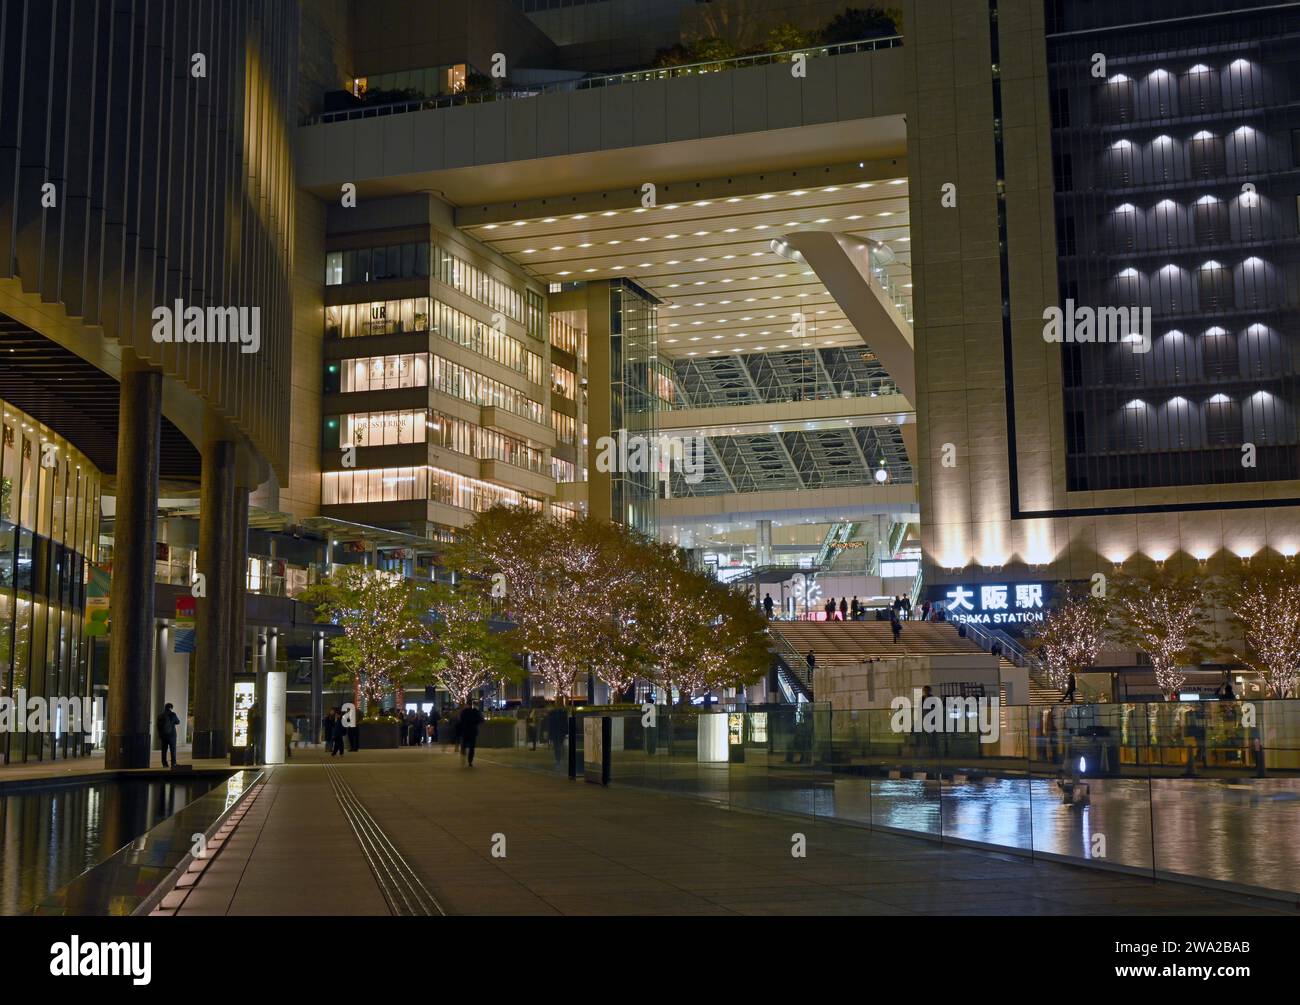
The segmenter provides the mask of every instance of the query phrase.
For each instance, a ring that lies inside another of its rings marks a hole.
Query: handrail
[[[566,92],[654,80],[661,80],[788,61],[799,54],[810,58],[892,48],[902,46],[902,35],[895,35],[825,46],[815,46],[665,67],[596,76],[507,90],[488,89],[386,104],[316,114],[306,118],[304,126],[494,101],[531,97],[547,93]]]

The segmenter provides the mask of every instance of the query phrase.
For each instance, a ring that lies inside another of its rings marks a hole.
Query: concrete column
[[[272,677],[277,672],[278,652],[278,629],[266,628],[265,633],[267,639],[260,681],[261,692],[265,697],[267,713],[265,718],[267,733],[265,740],[268,744],[271,737],[276,731],[272,724],[270,705],[272,697]],[[280,682],[281,690],[281,698],[279,731],[282,741],[283,737],[285,700],[284,694],[285,678],[282,673]],[[270,747],[264,746],[264,750],[269,751]]]
[[[179,746],[193,741],[189,731],[187,712],[189,705],[189,674],[190,658],[188,654],[169,652],[165,659],[165,681],[163,702],[172,702],[177,715],[181,721],[177,729]]]
[[[249,510],[249,488],[237,485],[234,491],[233,518],[229,531],[230,581],[227,595],[231,641],[225,681],[226,736],[228,743],[231,730],[230,721],[232,701],[233,674],[247,672],[245,649],[248,638],[245,621],[247,576],[247,537]],[[264,696],[259,693],[260,706],[265,717]],[[254,662],[258,656],[254,647]]]
[[[757,545],[756,566],[763,567],[772,564],[772,521],[768,519],[757,520]]]
[[[264,759],[266,764],[282,764],[285,760],[286,689],[287,685],[287,674],[282,670],[270,669],[266,676],[266,699],[264,721],[265,734],[264,745]]]
[[[105,740],[105,767],[115,769],[148,768],[150,761],[150,733],[151,655],[153,650],[156,523],[162,407],[162,373],[131,369],[122,374],[120,387],[113,578],[110,608],[112,623],[109,662],[108,730]]]
[[[169,700],[166,696],[167,670],[167,653],[170,646],[170,632],[166,623],[158,622],[155,627],[152,661],[152,678],[150,708],[150,718],[151,750],[161,750],[161,739],[155,724],[165,704]]]
[[[203,453],[200,498],[200,527],[198,572],[203,578],[203,596],[196,596],[195,711],[194,759],[225,758],[229,750],[232,696],[229,674],[233,639],[230,620],[232,607],[229,595],[232,581],[230,540],[235,508],[235,445],[225,440],[208,443]]]

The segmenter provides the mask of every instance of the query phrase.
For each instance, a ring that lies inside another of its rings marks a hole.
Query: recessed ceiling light
[[[617,211],[606,211],[601,214],[604,217],[611,217],[617,215]]]
[[[556,222],[556,218],[545,218],[540,222],[548,224]]]
[[[528,254],[535,253],[535,249],[530,248],[526,249],[523,249],[522,253]]]
[[[578,214],[571,219],[578,220],[584,220],[588,217],[584,214]]]
[[[548,250],[557,251],[564,250],[564,246],[553,246]]]
[[[489,230],[498,228],[496,224],[488,224],[483,228]]]

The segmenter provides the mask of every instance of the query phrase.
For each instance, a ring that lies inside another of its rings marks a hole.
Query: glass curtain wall
[[[71,698],[91,695],[91,678],[84,624],[88,565],[95,560],[100,510],[101,475],[86,458],[50,429],[1,401],[2,444],[0,448],[0,697],[18,698],[20,689],[26,697]],[[72,756],[83,752],[83,735],[70,733],[65,713],[52,706],[47,731],[0,733],[0,751],[4,763]]]
[[[1049,5],[1048,42],[1059,272],[1063,330],[1075,338],[1062,346],[1069,489],[1080,491],[1300,478],[1296,457],[1300,395],[1300,101],[1300,10],[1275,8],[1236,12],[1194,0],[1167,0],[1136,25],[1131,3],[1061,1]],[[1105,53],[1104,75],[1094,75],[1094,53]]]
[[[658,432],[658,412],[662,403],[656,391],[658,300],[629,280],[617,280],[610,284],[611,382],[611,427],[618,436],[654,438]],[[623,470],[621,466],[611,479],[612,511],[626,526],[653,537],[657,535],[657,505],[660,471],[639,472]]]

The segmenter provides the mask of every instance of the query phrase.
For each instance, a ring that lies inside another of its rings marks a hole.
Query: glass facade
[[[549,323],[550,345],[572,354],[582,360],[586,359],[586,334],[584,330],[567,319],[557,314],[550,314]]]
[[[488,482],[428,466],[328,472],[323,476],[322,505],[370,504],[400,501],[425,500],[481,513],[495,505],[521,505],[531,508],[540,508],[540,501],[513,490]]]
[[[343,360],[339,365],[340,375],[339,390],[345,393],[353,392],[427,386],[429,353],[415,353],[367,357]]]
[[[326,256],[326,286],[377,281],[402,278],[427,277],[429,273],[430,245],[426,242],[409,242],[401,244],[392,244],[360,249],[353,249],[328,252]]]
[[[545,452],[509,435],[439,412],[433,412],[428,426],[430,440],[436,444],[458,453],[483,460],[496,460],[537,473],[545,472]]]
[[[610,332],[611,428],[617,435],[625,430],[628,436],[654,437],[658,430],[657,414],[661,403],[656,391],[658,300],[627,279],[610,283]],[[611,476],[612,514],[628,527],[654,537],[657,531],[658,472],[618,471]]]
[[[1299,478],[1297,408],[1300,404],[1300,50],[1300,11],[1275,9],[1232,12],[1194,0],[1168,0],[1145,14],[1174,20],[1137,25],[1131,4],[1049,2],[1049,62],[1061,306],[1078,340],[1063,344],[1068,487],[1075,491],[1292,479]],[[1104,76],[1093,76],[1094,53],[1105,53]]]
[[[432,385],[435,390],[483,407],[497,407],[539,424],[545,424],[545,410],[542,404],[530,398],[522,392],[499,381],[485,376],[453,362],[434,356]]]
[[[91,695],[92,677],[84,625],[89,564],[96,560],[102,475],[60,436],[25,414],[0,401],[3,440],[0,449],[0,696],[14,697],[20,688],[30,697],[71,698]],[[0,747],[5,763],[80,754],[82,735],[71,735],[59,716],[45,733],[0,733]]]
[[[342,417],[342,432],[343,442],[362,447],[426,442],[426,411],[409,409],[353,413]]]
[[[470,298],[520,323],[525,321],[523,294],[506,283],[494,278],[485,271],[471,264],[441,247],[434,247],[435,275],[438,280]]]
[[[543,384],[543,358],[526,348],[524,344],[494,327],[430,298],[406,299],[331,306],[326,308],[327,334],[331,337],[348,338],[428,331],[516,372],[535,384]]]
[[[432,296],[331,305],[325,311],[326,337],[335,340],[407,334],[428,335],[427,348],[437,350],[439,338],[512,372],[493,376],[433,351],[358,356],[326,363],[324,382],[325,392],[345,394],[427,387],[429,407],[442,395],[523,418],[544,428],[549,422],[544,391],[551,372],[545,356],[546,298],[518,283],[518,288],[437,243],[382,245],[377,242],[369,248],[328,252],[326,267],[327,286],[426,275],[494,313],[489,323],[475,307],[455,308]],[[322,444],[327,453],[345,443],[364,447],[430,443],[474,459],[501,462],[542,476],[550,472],[548,451],[525,440],[431,407],[413,408],[408,394],[394,401],[398,408],[374,410],[370,399],[367,412],[338,409],[325,417]],[[477,512],[497,503],[541,506],[514,489],[423,466],[325,473],[322,485],[323,506],[428,500]],[[524,334],[508,334],[507,319],[523,326]]]
[[[524,344],[507,335],[496,327],[485,324],[436,300],[433,304],[435,331],[445,339],[501,364],[519,373],[535,384],[543,384],[543,358],[526,348]]]

